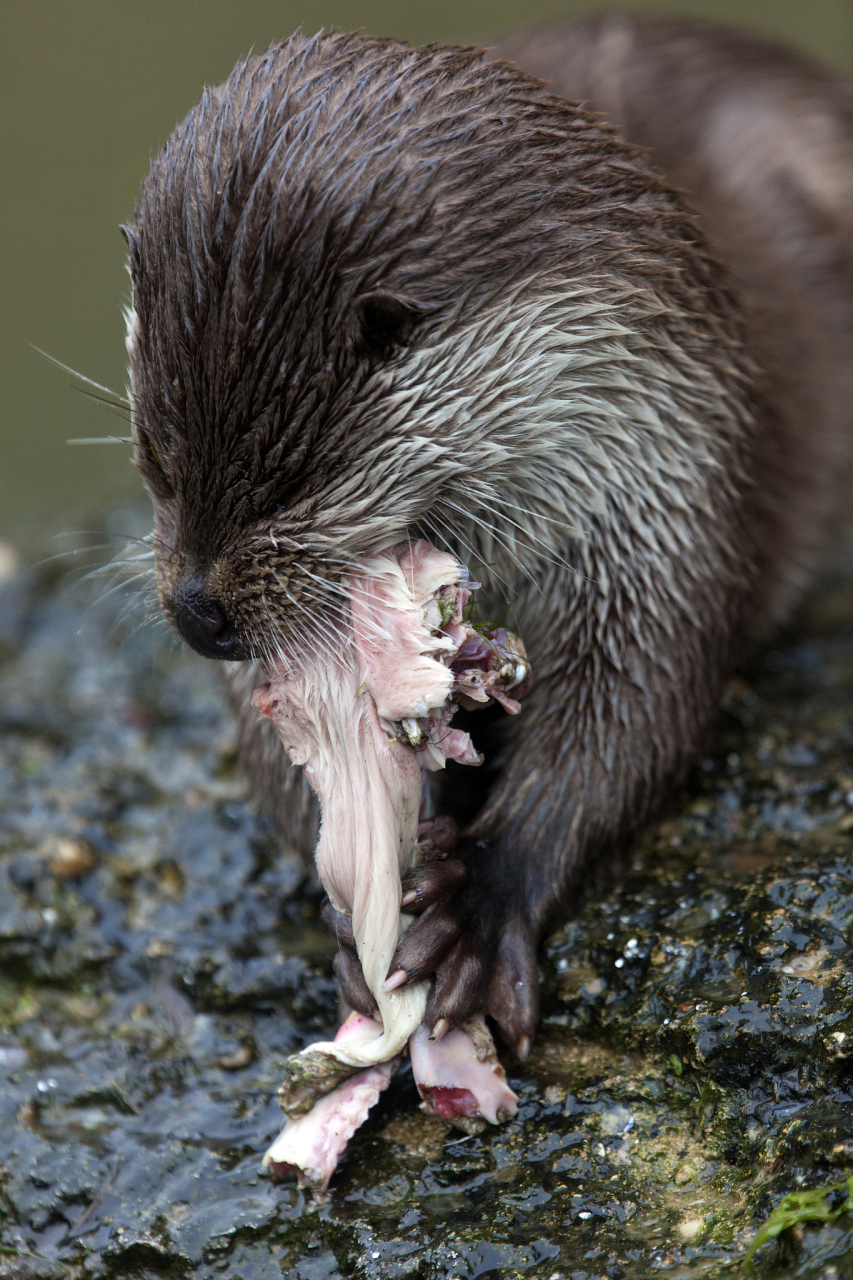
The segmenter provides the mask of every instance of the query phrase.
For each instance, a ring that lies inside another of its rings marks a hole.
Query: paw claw
[[[406,889],[400,905],[404,908],[422,911],[441,902],[449,902],[458,892],[466,880],[466,865],[458,859],[449,857],[444,859],[426,863],[417,869],[408,877]]]
[[[395,990],[409,981],[409,975],[406,969],[401,967],[392,973],[385,982],[383,988],[387,993]]]

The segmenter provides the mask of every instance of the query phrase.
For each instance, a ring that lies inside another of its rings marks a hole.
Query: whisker
[[[147,575],[137,574],[128,579],[122,577],[118,582],[107,588],[99,595],[97,603],[102,603],[118,591],[129,590],[132,583]]]
[[[434,509],[429,517],[421,517],[421,523],[426,524],[445,545],[451,554],[455,555],[459,560],[465,559],[475,564],[481,562],[484,558],[482,554],[474,549],[454,523],[440,516]],[[509,594],[513,590],[502,574],[490,566],[489,571],[496,581]],[[460,546],[465,553],[464,557],[458,555]],[[450,539],[442,532],[442,528],[450,534]]]
[[[114,403],[83,388],[76,387],[72,384],[68,384],[71,390],[86,397],[97,405],[112,412],[114,415],[119,417],[128,424],[132,423],[132,418],[130,412],[123,407]],[[128,440],[132,443],[132,438],[128,436]]]
[[[132,437],[104,436],[106,437],[93,437],[71,438],[66,439],[65,444],[71,446],[82,446],[104,444],[112,444],[119,443],[127,445],[132,443]]]
[[[501,507],[508,506],[535,519],[545,521],[552,524],[577,537],[582,537],[582,532],[563,520],[548,516],[541,512],[522,506],[517,503],[511,502],[501,494],[495,505]]]
[[[469,518],[487,533],[511,558],[516,567],[521,571],[535,589],[541,594],[542,588],[529,569],[518,557],[513,548],[513,543],[540,559],[547,561],[556,567],[571,568],[567,564],[555,560],[523,542],[509,533],[502,534],[497,528],[478,513],[474,515],[446,498],[443,500],[448,506]],[[505,517],[511,524],[516,525],[509,517]],[[512,536],[512,542],[508,539]]]
[[[564,559],[555,559],[552,555],[542,553],[515,536],[507,534],[507,538],[511,536],[514,544],[557,567],[571,569],[573,567]],[[515,521],[504,514],[503,518],[516,529],[530,536],[536,542],[549,551],[553,550],[549,544]],[[477,517],[482,526],[490,531],[491,535],[497,539],[499,538],[499,530],[484,519]],[[517,560],[518,567],[524,568]]]
[[[57,367],[90,386],[112,397],[114,401],[130,409],[131,405],[129,400],[108,388],[87,377],[31,343],[32,349]]]
[[[566,570],[583,581],[597,586],[596,582],[561,555],[549,544],[524,526],[519,525],[509,517],[504,515],[505,519],[531,537],[542,546],[547,548],[559,557],[556,559],[531,547],[525,547],[524,543],[517,539],[514,540],[521,546],[554,567]],[[578,531],[567,525],[563,525],[566,531],[577,535]],[[549,519],[548,517],[540,516],[534,512],[527,512],[535,518]],[[520,512],[528,510],[518,506]],[[559,524],[555,519],[552,523]],[[507,504],[513,506],[517,504]]]
[[[528,545],[513,535],[514,542],[521,547],[542,559],[546,559],[555,566],[568,569],[573,567],[562,557],[554,559],[558,554],[550,544],[527,528],[519,524],[501,511],[501,517],[518,530],[530,537],[535,542],[545,549],[550,554],[545,554]]]
[[[342,662],[342,655],[317,628],[318,618],[308,610],[307,606],[293,596],[278,574],[273,571],[273,575],[284,594],[297,612],[297,619],[294,620],[293,627],[302,643],[304,652],[317,647],[335,662]],[[262,598],[267,615],[278,643],[282,641],[281,631],[273,618],[264,594]],[[340,621],[343,621],[343,612],[337,602],[329,602],[324,607],[340,610]],[[299,614],[305,616],[311,627],[304,627],[298,619]],[[309,572],[308,576],[314,577]]]
[[[107,399],[106,396],[100,395],[83,387],[78,387],[73,384],[67,384],[71,389],[98,404],[101,404],[117,411],[121,411],[129,422],[131,419],[130,411],[125,409],[125,406],[116,403],[114,399]]]

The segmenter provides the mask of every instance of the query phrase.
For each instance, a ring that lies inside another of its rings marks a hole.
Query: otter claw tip
[[[408,981],[409,975],[407,971],[403,968],[399,968],[386,980],[383,987],[384,991],[389,992],[393,991]]]
[[[401,906],[404,907],[414,904],[417,900],[418,895],[416,890],[410,889],[403,897],[401,901]]]
[[[436,1022],[429,1037],[430,1042],[440,1041],[447,1033],[451,1029],[451,1024],[449,1019],[445,1017],[441,1017]]]
[[[528,1036],[521,1036],[516,1043],[516,1052],[519,1059],[523,1061],[529,1057],[531,1049],[531,1038]]]

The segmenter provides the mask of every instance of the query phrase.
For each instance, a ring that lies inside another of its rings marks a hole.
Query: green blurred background
[[[138,0],[0,0],[0,98],[2,102],[0,234],[2,261],[0,347],[0,536],[24,554],[44,553],[47,534],[93,522],[100,513],[142,493],[125,446],[68,447],[67,437],[127,433],[127,425],[68,388],[68,378],[37,355],[30,343],[119,392],[125,380],[122,307],[129,297],[123,243],[116,226],[131,217],[136,193],[152,157],[207,84],[223,80],[239,56],[288,35],[300,24],[308,31],[335,26],[423,41],[491,42],[522,24],[612,7],[711,16],[781,35],[853,76],[853,0],[676,0],[661,4],[628,0],[619,5],[573,0],[426,0],[416,3],[385,0]]]

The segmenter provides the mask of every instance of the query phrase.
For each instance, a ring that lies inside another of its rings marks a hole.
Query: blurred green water
[[[67,447],[65,438],[127,432],[127,426],[68,388],[68,379],[32,351],[32,343],[97,380],[121,391],[125,379],[122,306],[128,297],[123,244],[116,226],[130,217],[136,192],[151,157],[197,98],[203,85],[222,80],[240,55],[288,35],[300,22],[308,31],[331,25],[424,41],[487,42],[524,23],[614,6],[582,0],[426,0],[416,4],[369,0],[143,0],[1,0],[0,9],[0,145],[3,154],[0,223],[0,536],[12,539],[24,553],[45,550],[45,532],[88,525],[99,511],[142,492],[124,446]],[[853,0],[671,0],[666,6],[627,0],[620,7],[706,15],[747,24],[783,36],[853,75]]]

